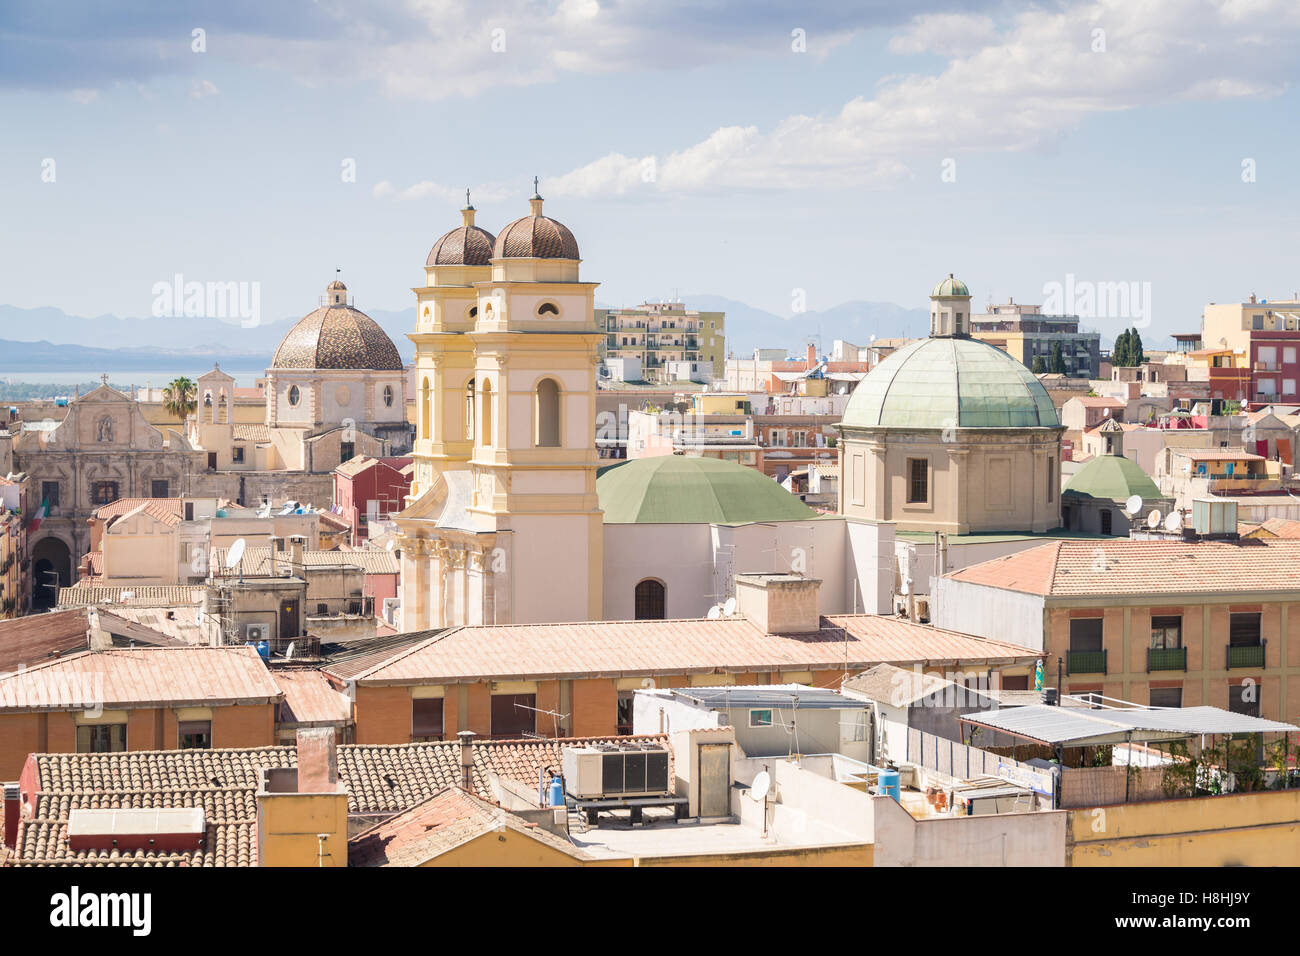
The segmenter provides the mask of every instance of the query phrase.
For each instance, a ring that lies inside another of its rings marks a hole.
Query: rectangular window
[[[1182,688],[1177,686],[1172,688],[1151,688],[1149,703],[1151,707],[1164,707],[1177,708],[1182,706]]]
[[[345,462],[349,461],[355,456],[355,447],[353,442],[340,442],[340,461]]]
[[[1282,395],[1289,396],[1294,396],[1296,393],[1296,379],[1284,379],[1282,385]]]
[[[169,497],[169,482],[165,479],[156,479],[151,481],[151,496],[154,498],[165,498]]]
[[[1259,646],[1261,638],[1260,620],[1262,616],[1258,613],[1235,613],[1230,615],[1229,642],[1231,646]]]
[[[1270,378],[1262,378],[1258,380],[1257,389],[1257,394],[1264,395],[1272,395],[1276,394],[1276,388],[1277,380]]]
[[[928,459],[908,459],[908,503],[928,503]]]
[[[1047,494],[1046,499],[1048,503],[1053,503],[1054,499],[1057,481],[1056,478],[1056,463],[1055,459],[1049,458],[1047,464],[1047,486],[1046,490]]]
[[[495,739],[516,739],[536,735],[536,700],[534,694],[501,694],[491,696],[491,736]]]
[[[178,749],[211,749],[212,744],[211,735],[211,721],[181,721],[178,725]]]
[[[50,510],[50,514],[55,514],[59,505],[59,496],[60,486],[58,481],[43,481],[41,485],[42,499],[47,503]]]
[[[1069,650],[1075,652],[1098,652],[1102,650],[1103,622],[1102,618],[1088,618],[1070,620],[1070,643]]]
[[[634,714],[634,691],[619,691],[617,701],[617,734],[622,735],[629,735],[633,734]]]
[[[237,447],[232,448],[232,462],[237,464],[239,463],[243,463],[245,459],[244,456],[245,453],[244,448],[236,446]]]
[[[1113,526],[1113,520],[1112,511],[1108,508],[1104,508],[1099,511],[1100,519],[1100,532],[1103,536],[1112,534]]]
[[[108,504],[118,499],[118,483],[109,481],[93,482],[92,489],[92,500],[93,504],[98,505]]]
[[[412,700],[412,737],[416,739],[425,738],[441,739],[444,732],[444,700],[440,698],[418,698]]]
[[[1271,366],[1276,362],[1277,354],[1277,348],[1274,346],[1260,346],[1257,353],[1258,362],[1266,365]]]
[[[97,725],[85,725],[77,727],[77,753],[126,752],[126,724],[99,724]]]
[[[1295,346],[1284,347],[1283,354],[1283,362],[1286,364],[1295,364],[1297,360],[1297,350]]]
[[[1251,319],[1252,323],[1252,330],[1263,330],[1264,326],[1263,324],[1264,318],[1262,314],[1260,315],[1253,315]]]
[[[1174,649],[1181,648],[1181,616],[1152,616],[1152,624],[1151,649]]]
[[[749,711],[749,728],[761,728],[773,726],[773,711],[770,709],[755,709]]]

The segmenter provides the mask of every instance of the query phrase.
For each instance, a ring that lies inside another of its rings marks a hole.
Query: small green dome
[[[968,288],[965,283],[960,280],[956,280],[952,273],[941,281],[934,287],[931,296],[970,296]]]
[[[1064,492],[1084,496],[1115,501],[1124,501],[1136,494],[1147,501],[1162,498],[1159,488],[1137,463],[1126,457],[1118,455],[1099,455],[1086,463],[1067,483]]]
[[[767,521],[793,521],[819,517],[816,512],[774,481],[756,470],[736,463],[705,457],[668,455],[618,462],[600,470],[595,484],[605,523],[680,523],[743,524]]]
[[[846,408],[841,425],[866,428],[968,428],[1059,427],[1059,419],[1047,391],[1030,370],[1003,351],[980,340],[963,337],[933,337],[911,343],[888,356],[858,384]]]

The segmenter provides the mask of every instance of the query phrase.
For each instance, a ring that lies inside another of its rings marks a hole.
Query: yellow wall
[[[308,794],[293,793],[258,794],[258,866],[337,867],[347,866],[347,792]],[[327,855],[321,859],[318,834],[328,834],[324,847]]]
[[[1300,839],[1300,790],[1284,791],[1160,801],[1074,810],[1070,811],[1067,832],[1067,866],[1293,866],[1297,861],[1297,846]]]

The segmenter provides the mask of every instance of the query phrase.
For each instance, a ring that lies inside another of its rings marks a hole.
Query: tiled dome
[[[462,212],[463,220],[462,226],[447,232],[433,245],[426,262],[426,267],[450,265],[487,266],[493,254],[495,236],[474,224],[474,208],[468,205]]]
[[[541,214],[542,200],[539,195],[530,199],[531,211],[529,215],[516,220],[505,226],[497,236],[492,254],[493,258],[523,258],[580,259],[579,250],[574,236],[566,226]]]
[[[970,296],[968,288],[964,282],[955,279],[954,275],[950,273],[947,277],[940,281],[934,288],[931,294],[933,296]]]
[[[281,369],[324,369],[401,370],[404,366],[397,348],[380,326],[367,315],[351,306],[339,302],[319,308],[299,320],[282,340],[275,353],[271,367]]]

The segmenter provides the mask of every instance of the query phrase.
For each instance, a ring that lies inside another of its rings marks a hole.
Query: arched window
[[[481,400],[482,404],[481,415],[482,419],[481,442],[482,446],[491,446],[493,442],[493,423],[492,390],[490,382],[485,379],[482,386]]]
[[[430,383],[427,377],[423,379],[421,394],[420,438],[432,439],[431,426],[432,408]],[[391,404],[391,386],[385,386],[385,401]]]
[[[473,319],[477,317],[478,313],[478,306],[471,306],[468,313],[469,318]]]
[[[558,306],[550,302],[545,302],[540,305],[537,310],[537,315],[559,315],[559,311]]]
[[[390,407],[393,405],[394,397],[394,392],[391,385],[385,385],[383,391],[383,401],[386,407]],[[427,379],[426,381],[426,391],[427,389]]]
[[[561,443],[560,436],[560,402],[559,387],[553,379],[547,378],[538,383],[536,394],[536,447],[559,447]]]
[[[288,391],[288,401],[291,406],[298,406],[300,399],[300,391],[297,385],[292,385]]]
[[[635,586],[635,620],[660,620],[665,619],[665,587],[663,583],[655,579],[644,579]]]
[[[476,418],[475,399],[475,382],[471,379],[466,387],[465,408],[465,439],[473,442],[475,435],[475,422]]]

